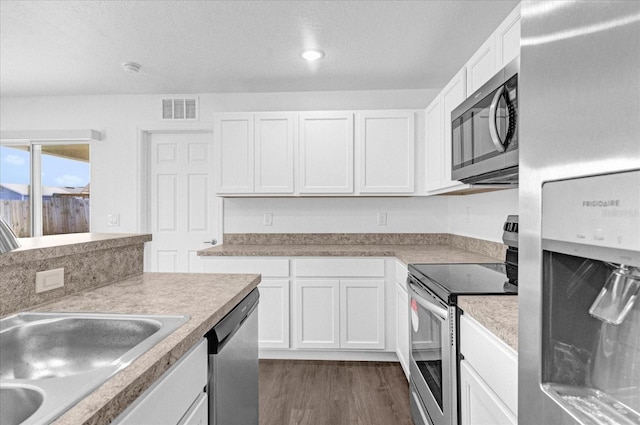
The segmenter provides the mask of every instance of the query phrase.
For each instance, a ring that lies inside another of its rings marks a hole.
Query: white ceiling
[[[0,8],[0,96],[160,93],[264,92],[441,88],[465,62],[516,5],[516,0],[482,1],[109,1],[17,1],[1,0]],[[311,64],[301,59],[300,54],[306,48],[319,48],[327,54],[322,61]],[[143,68],[138,74],[124,73],[120,64],[128,61],[138,62]]]

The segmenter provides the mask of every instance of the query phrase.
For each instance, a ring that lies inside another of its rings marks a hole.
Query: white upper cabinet
[[[520,54],[520,41],[521,37],[520,22],[521,3],[513,10],[509,15],[501,24],[494,33],[496,68],[496,72],[504,67],[508,63]]]
[[[451,115],[454,109],[462,103],[466,98],[466,69],[462,68],[447,85],[443,90],[441,96],[441,100],[443,111],[443,116],[444,120],[443,127],[444,130],[442,139],[444,143],[443,148],[444,170],[442,186],[445,187],[460,184],[460,182],[451,180],[452,151],[451,138]]]
[[[226,113],[215,115],[214,120],[214,150],[217,180],[216,184],[218,193],[251,193],[254,189],[254,147],[253,114],[247,113]]]
[[[436,190],[440,188],[444,179],[444,162],[443,157],[444,153],[443,132],[443,114],[441,97],[439,94],[427,108],[425,116],[426,126],[426,191]]]
[[[225,196],[250,196],[281,195],[306,196],[333,195],[349,196],[404,195],[415,193],[415,110],[386,110],[381,111],[268,112],[262,113],[219,113],[214,117],[214,134],[216,165],[216,193]]]
[[[292,194],[294,190],[294,145],[296,130],[296,122],[294,114],[272,113],[255,114],[255,193],[285,193]]]
[[[294,193],[294,168],[295,120],[293,114],[283,113],[264,113],[260,114],[244,113],[225,113],[214,116],[214,138],[217,173],[217,193],[226,194],[275,193],[273,194]]]
[[[520,3],[516,7],[469,60],[466,65],[467,71],[467,96],[469,96],[477,90],[500,70],[520,53]]]
[[[490,37],[475,53],[466,64],[466,82],[467,88],[465,98],[473,93],[481,87],[485,83],[496,73],[495,46],[493,37]]]
[[[359,184],[358,188],[360,193],[414,193],[414,187],[415,113],[411,111],[367,111],[356,113],[356,129],[357,147],[359,154]]]
[[[425,110],[426,130],[426,195],[432,195],[458,191],[472,190],[472,186],[451,180],[451,112],[468,97],[477,90],[520,53],[520,4],[516,7],[494,32],[482,45]]]
[[[353,112],[336,112],[320,112],[300,113],[299,118],[300,133],[299,146],[299,194],[313,194],[354,193],[354,139]]]

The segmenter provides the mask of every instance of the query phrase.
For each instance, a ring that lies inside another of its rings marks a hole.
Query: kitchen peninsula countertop
[[[460,296],[458,299],[458,306],[467,314],[468,314],[512,348],[517,352],[518,348],[518,297],[510,295],[503,295],[501,296]]]
[[[56,425],[99,424],[108,424],[194,345],[222,318],[261,282],[259,275],[239,274],[145,273],[138,276],[132,277],[94,289],[67,296],[51,303],[34,307],[29,311],[48,312],[66,312],[189,315],[190,319],[184,324],[102,385],[52,423]]]

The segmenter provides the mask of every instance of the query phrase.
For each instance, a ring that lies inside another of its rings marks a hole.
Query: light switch
[[[56,269],[53,269],[36,273],[36,293],[39,293],[62,287],[64,286],[64,268],[60,268]]]

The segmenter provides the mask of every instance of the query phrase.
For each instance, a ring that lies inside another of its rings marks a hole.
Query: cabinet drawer
[[[202,393],[198,399],[194,403],[189,410],[181,420],[178,425],[208,425],[208,396],[206,393]]]
[[[518,367],[517,352],[472,318],[467,315],[462,315],[460,322],[460,351],[464,358],[517,417],[518,381]]]
[[[396,260],[395,267],[395,278],[396,282],[402,285],[406,289],[405,285],[406,285],[407,278],[408,274],[408,270],[406,266],[401,262]]]
[[[340,258],[338,259],[303,259],[295,260],[295,265],[296,275],[302,277],[384,277],[384,259],[354,258],[350,259]]]
[[[203,272],[208,273],[251,273],[260,274],[264,277],[289,277],[289,259],[269,259],[250,257],[218,258],[209,258],[203,257],[202,266]]]
[[[208,354],[206,340],[203,339],[180,360],[175,364],[148,389],[128,408],[113,422],[120,425],[151,423],[172,425],[177,424],[204,390],[207,383]]]

